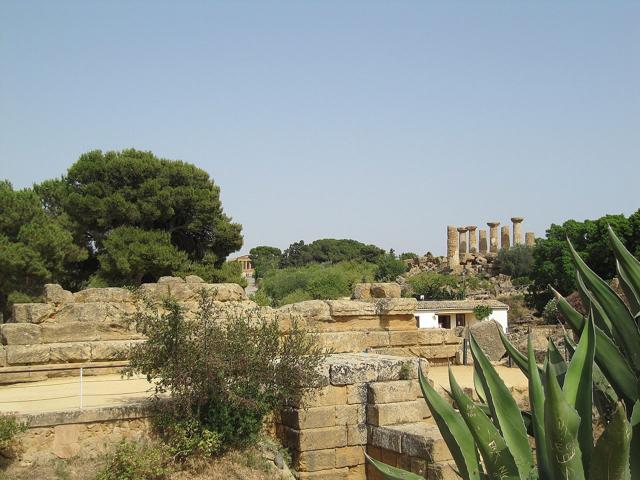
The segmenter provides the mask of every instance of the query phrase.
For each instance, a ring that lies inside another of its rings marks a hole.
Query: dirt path
[[[80,382],[79,377],[65,377],[30,383],[0,386],[0,413],[39,413],[51,411],[71,410],[80,408]],[[142,400],[149,397],[153,394],[153,386],[142,376],[126,379],[117,374],[85,377],[82,386],[82,408],[106,406],[116,406]]]

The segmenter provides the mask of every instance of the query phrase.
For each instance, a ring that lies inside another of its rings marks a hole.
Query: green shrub
[[[333,265],[325,265],[315,264],[299,267],[294,267],[268,271],[260,282],[260,299],[264,300],[269,299],[270,306],[279,306],[297,301],[313,299],[336,299],[341,297],[350,296],[355,283],[366,281],[373,281],[377,266],[371,263],[343,262]]]
[[[499,273],[513,277],[523,277],[527,276],[531,273],[534,264],[533,251],[532,247],[521,245],[516,245],[510,248],[500,250],[494,262],[494,266]]]
[[[18,422],[15,418],[8,416],[0,416],[0,451],[4,451],[12,447],[14,443],[16,435],[23,432],[27,429],[27,424]]]
[[[171,410],[164,410],[160,409],[154,419],[154,426],[156,430],[165,443],[168,452],[172,459],[180,461],[194,455],[202,455],[208,457],[218,454],[222,449],[222,441],[219,433],[208,429],[202,425],[194,418],[186,418],[176,417]]]
[[[559,313],[558,308],[558,301],[554,298],[549,300],[545,306],[543,310],[543,318],[546,324],[554,324],[558,323],[558,317]]]
[[[169,471],[168,463],[169,459],[166,450],[161,446],[148,443],[138,443],[123,441],[107,456],[105,465],[98,473],[95,480],[161,480],[166,478]]]
[[[411,277],[407,281],[410,287],[412,294],[417,296],[422,295],[427,299],[435,300],[452,299],[457,298],[460,294],[460,284],[458,280],[455,276],[441,274],[433,272],[424,272]]]
[[[389,253],[380,257],[376,263],[378,267],[375,276],[375,281],[388,282],[395,282],[398,277],[404,274],[407,270],[407,264],[403,261],[395,257],[394,253]]]
[[[477,305],[477,306],[473,308],[473,311],[474,315],[478,321],[482,321],[489,317],[493,311],[491,307],[484,305]]]
[[[166,301],[160,311],[148,305],[137,314],[139,328],[148,337],[146,342],[133,347],[130,357],[130,372],[142,373],[156,382],[157,393],[168,393],[170,400],[160,428],[169,443],[177,437],[179,444],[187,444],[185,451],[195,448],[191,442],[198,442],[197,449],[212,451],[222,450],[252,441],[261,429],[265,417],[288,402],[299,400],[305,392],[320,384],[318,368],[324,356],[316,338],[294,320],[286,336],[282,336],[276,319],[266,319],[260,309],[245,310],[240,307],[219,306],[206,292],[202,292],[199,308],[194,319],[187,319],[182,308],[176,302]],[[173,426],[167,417],[175,421]]]

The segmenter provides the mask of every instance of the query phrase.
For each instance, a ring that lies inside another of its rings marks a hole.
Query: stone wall
[[[24,380],[39,380],[49,376],[78,374],[70,370],[61,370],[66,366],[119,366],[126,360],[130,346],[145,340],[136,328],[135,319],[141,296],[159,305],[162,299],[171,297],[186,309],[188,316],[196,312],[200,291],[206,290],[223,311],[258,311],[264,316],[277,319],[284,333],[294,320],[300,321],[318,334],[320,342],[333,353],[347,353],[370,352],[379,354],[421,357],[444,364],[454,360],[462,340],[448,331],[418,329],[415,317],[416,299],[400,297],[400,287],[396,284],[357,284],[353,300],[312,300],[284,306],[277,309],[259,306],[247,299],[243,289],[235,284],[206,284],[199,277],[189,276],[185,278],[164,277],[157,283],[141,285],[137,295],[124,288],[92,288],[72,293],[55,284],[45,285],[43,303],[15,304],[11,322],[0,326],[1,347],[0,354],[0,383]]]

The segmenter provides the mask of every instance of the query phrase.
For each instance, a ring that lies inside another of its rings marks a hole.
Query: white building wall
[[[415,313],[415,316],[418,317],[418,328],[439,328],[437,311],[420,310]],[[494,308],[491,314],[488,318],[488,320],[494,320],[500,324],[505,334],[508,328],[508,324],[507,309],[496,309]],[[452,314],[452,325],[455,325],[455,313]],[[473,317],[473,313],[467,313],[467,318]],[[476,322],[474,317],[473,320],[468,324],[472,324]],[[450,313],[443,312],[443,314],[448,314]]]
[[[423,311],[425,310],[416,312],[416,317],[418,317],[418,328],[438,328],[438,319],[437,315],[435,311]]]
[[[491,314],[488,318],[490,320],[494,320],[501,325],[504,333],[506,333],[508,328],[508,313],[506,309],[496,309],[494,308]]]

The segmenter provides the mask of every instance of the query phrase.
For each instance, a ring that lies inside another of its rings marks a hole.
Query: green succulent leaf
[[[611,321],[606,313],[601,306],[589,291],[585,285],[579,272],[576,272],[576,278],[578,286],[578,290],[581,296],[584,307],[590,306],[590,310],[593,310],[595,324],[607,334],[610,338],[615,338],[616,332],[613,328]],[[619,338],[615,340],[619,342]]]
[[[575,409],[582,420],[578,432],[578,438],[583,460],[584,471],[588,471],[593,447],[593,433],[591,420],[593,405],[593,370],[595,351],[595,329],[593,315],[590,315],[586,322],[575,353],[568,367],[563,387],[564,394],[569,405]]]
[[[545,368],[545,375],[546,393],[544,415],[545,419],[546,445],[553,480],[585,480],[585,476],[578,439],[578,430],[580,423],[580,418],[577,412],[567,402],[557,380],[556,376],[551,368]]]
[[[598,365],[617,393],[625,398],[630,406],[638,399],[638,388],[637,390],[638,379],[620,351],[613,341],[600,329],[596,326],[595,330],[596,338],[596,352],[595,357]],[[585,322],[581,314],[574,309],[558,292],[552,289],[558,301],[558,307],[561,313],[567,322],[574,331],[579,334],[582,332]]]
[[[640,479],[640,454],[637,453],[640,452],[640,401],[637,401],[633,408],[630,420],[630,424],[632,431],[632,435],[630,447],[630,450],[633,454],[630,459],[630,465],[631,477],[633,480]]]
[[[629,459],[631,436],[632,435],[631,426],[626,417],[626,413],[623,404],[618,404],[612,420],[607,426],[598,440],[593,452],[593,456],[594,460],[591,465],[589,480],[628,480],[635,477],[630,477],[630,468]]]
[[[551,478],[550,464],[546,444],[546,437],[544,423],[544,414],[545,396],[543,387],[535,357],[532,341],[532,334],[528,335],[528,368],[531,373],[529,377],[529,397],[531,406],[532,426],[534,436],[536,444],[537,462],[540,478],[544,479]]]
[[[503,436],[516,463],[521,479],[527,479],[534,468],[533,458],[525,426],[519,409],[514,399],[506,386],[472,335],[470,341],[474,363],[479,365],[478,372],[485,391],[493,419]]]
[[[552,370],[556,376],[561,387],[563,386],[565,379],[566,374],[568,367],[566,362],[563,356],[560,352],[552,338],[549,338],[548,345],[548,352],[546,360]]]
[[[366,459],[381,475],[384,480],[424,480],[424,477],[411,472],[409,472],[374,459],[365,452]]]
[[[502,342],[508,354],[513,360],[523,373],[528,377],[528,366],[527,357],[524,355],[511,343],[503,332],[501,328],[498,331]]]
[[[612,324],[612,329],[616,331],[614,337],[620,341],[621,349],[629,359],[629,364],[633,367],[636,372],[640,372],[640,332],[636,323],[631,313],[625,304],[609,285],[590,269],[575,250],[569,241],[570,250],[574,260],[574,263],[584,282],[602,308],[607,314]]]
[[[470,431],[460,414],[444,399],[438,393],[428,382],[419,367],[419,382],[424,398],[442,435],[463,478],[471,480],[482,480],[481,472],[477,450]]]
[[[627,275],[625,271],[621,269],[620,262],[617,261],[616,264],[617,269],[617,273],[620,283],[620,285],[630,305],[631,311],[637,315],[640,313],[640,298],[635,292],[632,284]]]
[[[517,467],[506,443],[495,426],[485,413],[465,394],[449,368],[449,380],[451,388],[451,395],[458,407],[459,411],[472,434],[483,459],[488,478],[497,480],[506,479],[520,480]]]
[[[622,271],[630,286],[634,293],[636,298],[640,300],[640,261],[633,256],[619,239],[611,227],[609,226],[608,231],[611,246]]]

